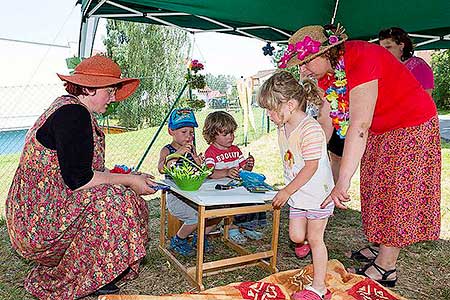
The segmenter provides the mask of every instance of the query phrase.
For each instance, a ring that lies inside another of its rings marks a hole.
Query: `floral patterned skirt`
[[[55,231],[51,228],[42,228],[42,219],[52,215],[49,211],[41,211],[42,215],[37,218],[31,218],[22,224],[8,224],[8,228],[14,248],[26,258],[32,260],[38,264],[32,269],[25,281],[25,288],[38,299],[74,299],[88,295],[110,282],[129,267],[132,269],[126,278],[130,279],[137,276],[139,263],[146,253],[145,247],[148,241],[148,208],[145,201],[131,190],[120,185],[110,185],[105,184],[74,193],[73,202],[79,204],[70,208],[66,215],[75,221]],[[42,240],[30,242],[26,232],[39,232],[38,237],[47,234]],[[25,192],[15,189],[16,196],[10,194],[10,198],[19,201],[24,198],[20,194]],[[13,212],[13,208],[9,206],[8,211]],[[69,206],[59,208],[68,210]],[[75,213],[77,218],[72,218]]]
[[[436,115],[428,121],[418,126],[398,129],[378,135],[369,134],[366,150],[361,163],[361,209],[364,232],[370,242],[396,247],[404,247],[413,243],[421,241],[438,239],[440,232],[440,192],[441,160],[439,122]]]

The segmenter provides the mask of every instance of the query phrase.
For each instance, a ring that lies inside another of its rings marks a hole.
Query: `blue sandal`
[[[261,240],[263,237],[263,233],[254,230],[244,229],[243,229],[242,233],[244,236],[253,240]]]
[[[238,228],[234,228],[236,229],[230,229],[229,232],[229,239],[236,243],[237,244],[243,245],[244,244],[248,241],[246,237],[240,232]]]
[[[204,242],[204,252],[209,253],[213,252],[214,249],[213,249],[212,245],[211,245],[205,235]],[[197,234],[194,234],[192,240],[191,244],[192,248],[196,249],[197,247]]]

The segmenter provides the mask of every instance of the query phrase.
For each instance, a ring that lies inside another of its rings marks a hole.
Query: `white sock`
[[[314,288],[310,285],[306,285],[308,286],[305,286],[305,289],[313,292],[320,296],[322,298],[324,298],[324,296],[327,291],[326,288],[324,292],[322,292]]]

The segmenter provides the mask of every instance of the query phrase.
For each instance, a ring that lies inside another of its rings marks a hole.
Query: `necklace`
[[[335,69],[334,74],[334,80],[330,79],[331,83],[325,92],[325,97],[330,104],[331,109],[330,114],[332,121],[333,126],[336,130],[338,135],[341,139],[345,139],[349,123],[349,98],[347,88],[347,82],[345,70],[344,60],[343,56],[341,56]]]

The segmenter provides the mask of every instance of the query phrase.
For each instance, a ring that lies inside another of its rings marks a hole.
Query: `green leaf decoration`
[[[76,66],[80,63],[81,63],[82,59],[79,57],[73,56],[75,57],[66,58],[66,64],[68,69],[70,70],[74,70]],[[71,73],[72,75],[72,72]]]
[[[119,102],[112,102],[110,103],[109,103],[107,107],[106,112],[101,115],[104,117],[106,117],[112,115],[116,110],[119,104]]]

